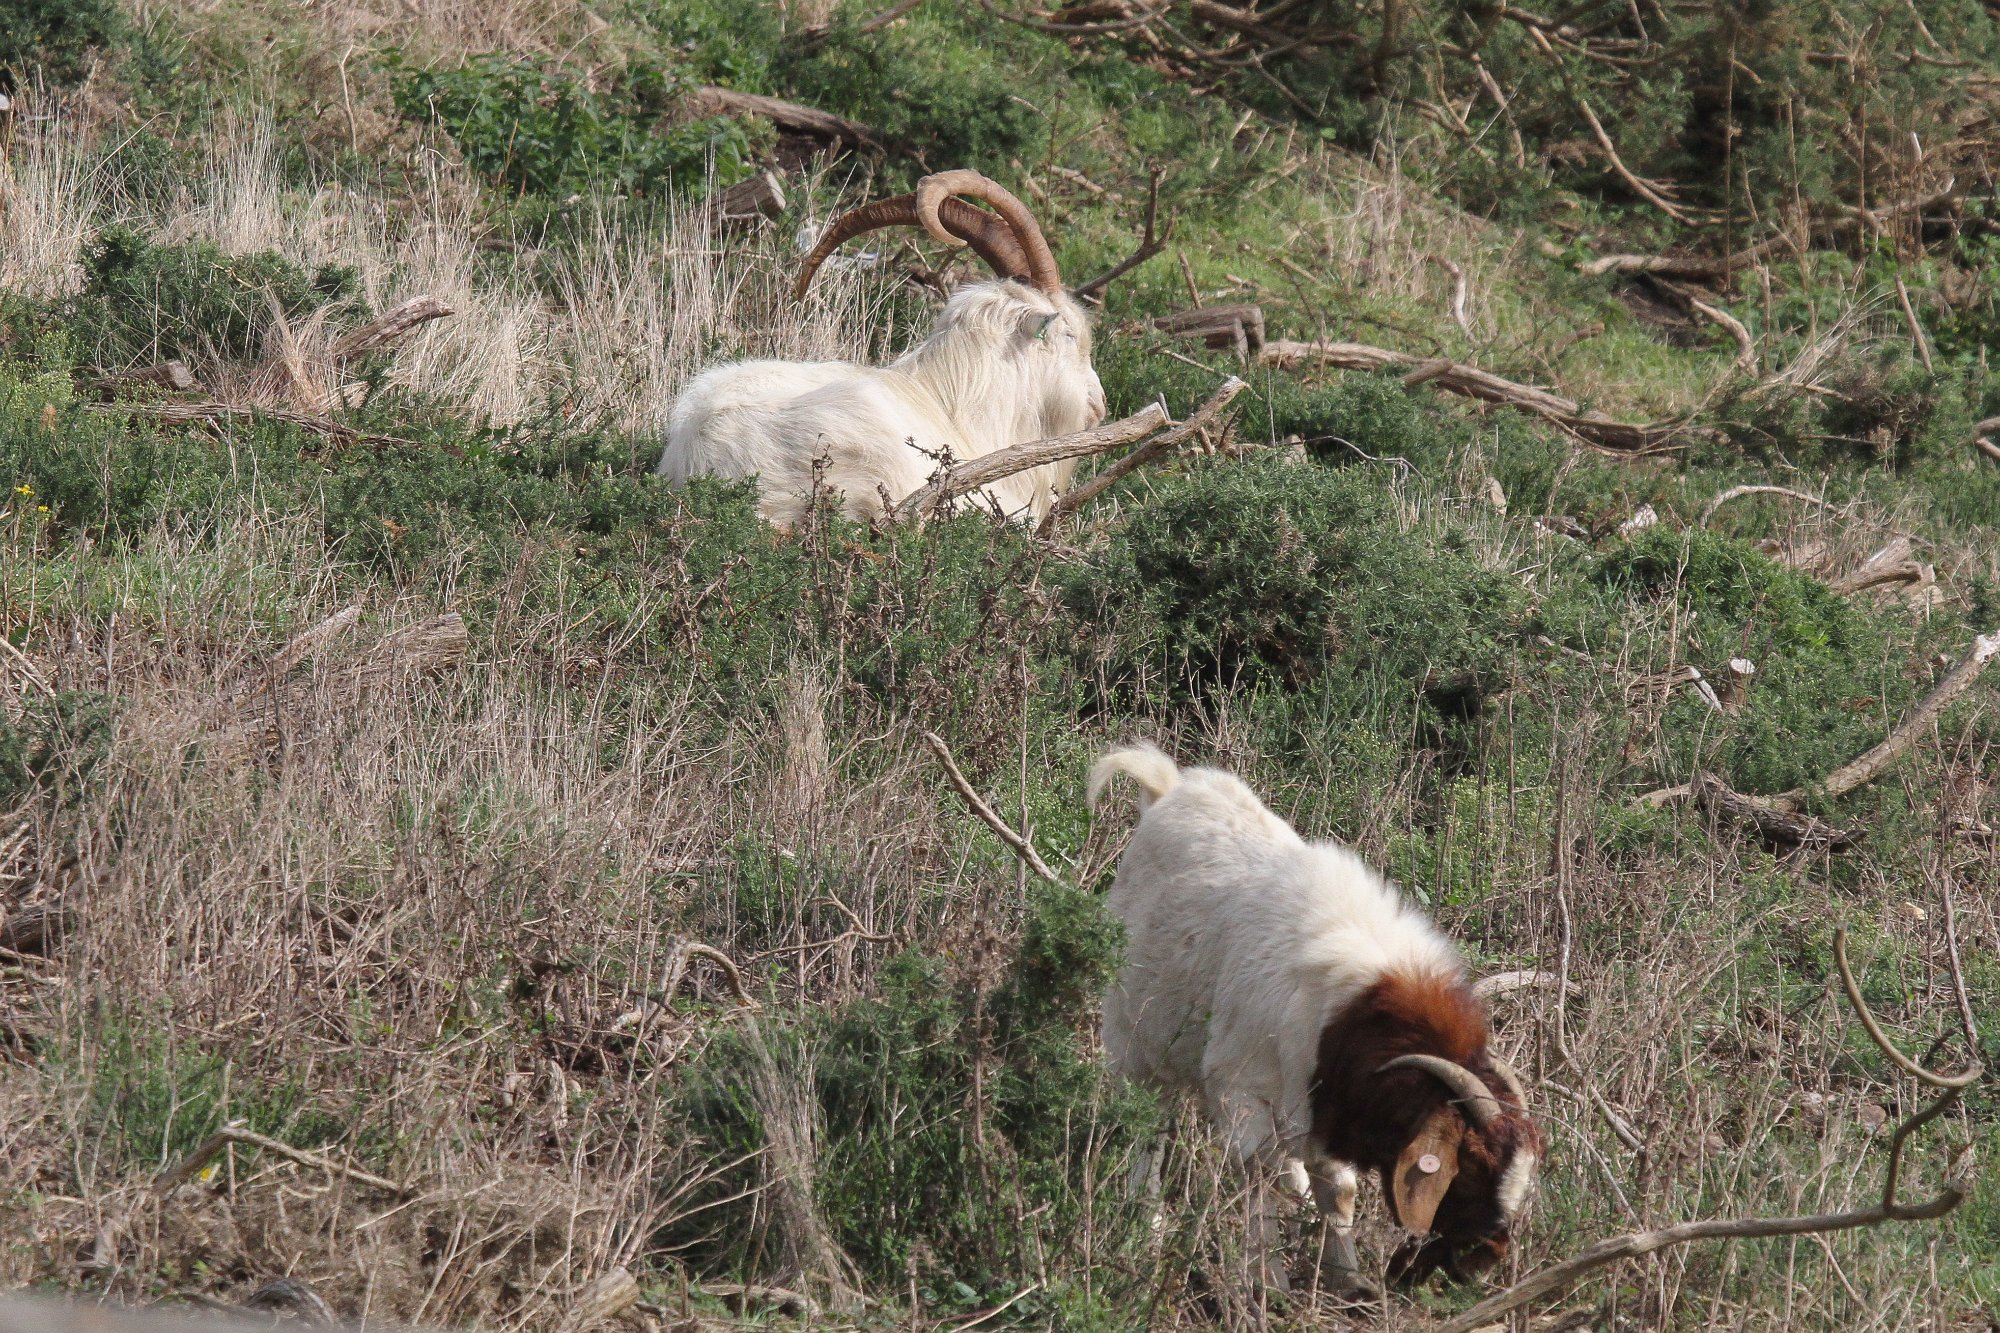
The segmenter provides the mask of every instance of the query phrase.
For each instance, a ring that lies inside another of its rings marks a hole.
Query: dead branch
[[[1837,508],[1823,498],[1812,494],[1777,485],[1739,485],[1723,492],[1710,501],[1699,516],[1696,526],[1705,527],[1719,509],[1731,501],[1751,495],[1766,494],[1780,495],[1808,502],[1823,508]]]
[[[1872,781],[1913,744],[1943,711],[1978,678],[1990,661],[2000,653],[2000,630],[1976,638],[1970,650],[1905,717],[1884,741],[1827,776],[1816,790],[1828,798],[1836,798]],[[1796,789],[1772,799],[1783,809],[1797,810],[1807,797],[1806,789]]]
[[[1074,23],[1043,19],[1002,9],[990,0],[977,0],[981,8],[996,18],[1040,32],[1066,36],[1098,35],[1130,31],[1144,27],[1165,14],[1171,0],[1161,3],[1146,11],[1128,17],[1098,22]]]
[[[1711,775],[1698,774],[1692,783],[1659,789],[1636,798],[1635,804],[1654,808],[1692,797],[1726,815],[1754,825],[1765,834],[1802,845],[1839,846],[1852,841],[1852,837],[1799,813],[1809,797],[1839,798],[1872,781],[1914,744],[1939,714],[1974,682],[2000,650],[2000,631],[1976,638],[1970,650],[1897,725],[1883,741],[1831,773],[1819,783],[1767,797],[1739,794]]]
[[[1899,1123],[1891,1138],[1880,1203],[1846,1212],[1791,1217],[1701,1220],[1607,1239],[1483,1301],[1439,1326],[1439,1333],[1471,1333],[1532,1302],[1561,1294],[1594,1270],[1670,1247],[1707,1239],[1741,1239],[1836,1232],[1896,1221],[1934,1220],[1954,1210],[1968,1194],[1967,1153],[1951,1166],[1940,1190],[1928,1200],[1912,1204],[1897,1199],[1904,1149],[1911,1134],[1949,1110],[1985,1072],[1976,1064],[1955,1077],[1935,1074],[1903,1055],[1882,1032],[1861,997],[1845,956],[1845,928],[1835,931],[1835,956],[1841,981],[1867,1033],[1893,1064],[1941,1092],[1935,1100]]]
[[[1995,436],[2000,434],[2000,417],[1984,419],[1976,424],[1973,432],[1975,445],[1983,454],[2000,463],[2000,441],[1996,441]]]
[[[30,659],[10,642],[4,635],[0,635],[0,651],[25,680],[47,698],[54,699],[56,691]]]
[[[345,367],[361,357],[401,340],[426,323],[455,314],[453,308],[431,295],[420,295],[404,302],[382,316],[336,339],[329,350],[329,358],[336,369]]]
[[[1143,443],[1087,480],[1059,497],[1036,529],[1036,536],[1049,537],[1063,516],[1074,512],[1137,469],[1167,455],[1193,435],[1207,428],[1246,386],[1243,380],[1231,375],[1188,420]]]
[[[1584,990],[1577,983],[1564,980],[1559,974],[1536,970],[1523,970],[1500,973],[1479,979],[1472,986],[1474,995],[1483,1001],[1527,990],[1557,990],[1568,996],[1581,996]]]
[[[1455,322],[1469,340],[1475,337],[1467,312],[1467,302],[1469,290],[1468,278],[1462,267],[1452,260],[1434,255],[1426,255],[1429,261],[1444,269],[1454,280],[1454,290],[1451,302],[1451,312]]]
[[[1048,440],[1030,442],[997,451],[972,461],[948,465],[936,478],[898,503],[889,517],[901,521],[936,510],[953,499],[1015,473],[1054,462],[1099,453],[1140,438],[1167,423],[1166,409],[1155,402],[1128,418]]]
[[[855,149],[875,153],[887,151],[878,132],[858,122],[813,108],[771,97],[712,86],[702,86],[688,95],[691,106],[700,114],[731,114],[756,116],[770,121],[781,129],[819,139],[838,142]]]
[[[1732,314],[1718,306],[1703,300],[1686,289],[1670,284],[1662,283],[1668,290],[1691,310],[1721,327],[1737,345],[1736,365],[1747,373],[1754,375],[1758,371],[1759,359],[1754,341],[1746,326]]]
[[[193,1177],[212,1160],[232,1145],[256,1148],[309,1168],[344,1177],[400,1198],[412,1197],[416,1191],[406,1186],[337,1161],[322,1154],[300,1149],[245,1128],[241,1122],[232,1122],[213,1134],[177,1164],[157,1177],[153,1183],[154,1192],[164,1195]]]
[[[398,437],[369,434],[316,414],[259,406],[253,407],[217,401],[188,403],[128,403],[87,405],[87,410],[133,413],[149,417],[166,425],[200,424],[219,429],[239,419],[271,421],[291,425],[331,440],[344,447],[360,444],[380,448],[390,447],[419,448],[416,442]],[[454,445],[446,451],[456,454],[460,452]]]
[[[324,620],[295,636],[274,657],[268,667],[268,674],[275,677],[284,675],[300,662],[315,654],[326,644],[358,623],[362,612],[362,605],[357,602],[338,610]]]
[[[1936,374],[1928,338],[1914,310],[1907,287],[1899,273],[1894,279],[1901,308],[1927,374]]]
[[[1521,410],[1546,419],[1593,448],[1611,455],[1638,455],[1670,449],[1673,438],[1687,430],[1683,422],[1632,424],[1582,409],[1579,404],[1544,389],[1511,381],[1463,363],[1448,362],[1424,379],[1449,392]],[[1424,366],[1430,359],[1364,344],[1343,342],[1278,340],[1266,343],[1258,364],[1274,368],[1292,368],[1309,362],[1341,369],[1376,372]]]
[[[1099,276],[1073,289],[1073,295],[1080,299],[1089,299],[1100,295],[1111,282],[1138,267],[1163,251],[1171,239],[1177,218],[1171,211],[1164,228],[1156,230],[1159,188],[1164,174],[1163,169],[1155,166],[1150,174],[1148,203],[1140,242],[1132,254]]]
[[[711,946],[693,941],[681,941],[678,946],[686,959],[706,959],[722,971],[733,993],[745,1008],[754,1009],[761,1007],[748,991],[741,973],[734,961],[724,952]]]
[[[1062,883],[1061,878],[1046,864],[1026,837],[1009,827],[978,793],[959,769],[942,739],[934,732],[924,731],[921,736],[942,766],[949,782],[975,816],[988,826],[1036,874],[1047,882]]]
[[[711,195],[707,205],[710,214],[716,221],[726,225],[751,223],[760,218],[777,218],[784,212],[787,203],[781,179],[774,171],[762,170],[747,179]]]

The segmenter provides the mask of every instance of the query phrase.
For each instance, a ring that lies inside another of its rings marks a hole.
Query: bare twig
[[[1928,339],[1915,313],[1906,284],[1899,273],[1894,280],[1901,308],[1922,362],[1927,373],[1935,375],[1935,368]]]
[[[301,1149],[247,1129],[239,1122],[232,1122],[210,1136],[177,1164],[157,1177],[152,1184],[156,1193],[165,1194],[193,1177],[212,1160],[232,1145],[256,1148],[309,1168],[349,1178],[400,1198],[410,1198],[416,1191],[396,1182],[350,1166],[319,1153]]]
[[[1164,228],[1156,230],[1159,190],[1164,173],[1162,168],[1153,167],[1150,176],[1148,201],[1141,240],[1132,254],[1102,274],[1073,289],[1073,294],[1080,299],[1092,298],[1103,292],[1109,283],[1131,271],[1163,251],[1171,239],[1178,216],[1170,212]]]
[[[1427,259],[1449,273],[1454,278],[1454,290],[1451,302],[1451,312],[1455,322],[1468,339],[1473,339],[1475,335],[1468,316],[1467,305],[1469,283],[1466,273],[1457,262],[1435,255],[1427,255]]]
[[[1043,860],[1028,839],[1008,826],[978,793],[956,764],[943,740],[935,733],[927,731],[922,733],[923,740],[942,766],[949,782],[974,815],[989,827],[1037,875],[1050,883],[1062,883],[1061,878]]]
[[[1969,1182],[1956,1166],[1933,1197],[1917,1204],[1902,1203],[1897,1197],[1904,1148],[1912,1133],[1950,1109],[1984,1073],[1978,1065],[1956,1076],[1937,1075],[1907,1058],[1886,1039],[1862,1000],[1845,957],[1845,929],[1835,934],[1835,954],[1841,980],[1868,1034],[1891,1061],[1941,1093],[1934,1101],[1901,1122],[1891,1137],[1880,1203],[1846,1212],[1792,1217],[1701,1220],[1607,1239],[1504,1290],[1439,1326],[1439,1333],[1471,1333],[1532,1302],[1561,1294],[1594,1270],[1669,1247],[1706,1239],[1736,1239],[1824,1233],[1877,1225],[1884,1222],[1932,1220],[1953,1211],[1967,1195]]]
[[[1246,386],[1243,380],[1231,375],[1188,420],[1139,445],[1127,454],[1058,498],[1036,529],[1037,536],[1048,537],[1063,516],[1074,512],[1137,469],[1165,456],[1193,435],[1207,428]]]
[[[47,698],[55,698],[56,691],[30,659],[10,642],[4,635],[0,635],[0,650],[28,683],[32,685]]]
[[[1979,1035],[1963,973],[1957,934],[1956,912],[1950,880],[1946,879],[1942,888],[1942,901],[1945,923],[1948,964],[1953,983],[1955,997],[1968,1050],[1975,1059],[1980,1053]]]
[[[1099,453],[1143,437],[1167,423],[1166,409],[1156,403],[1127,418],[1049,440],[1031,442],[996,451],[976,459],[948,466],[938,477],[900,501],[889,516],[901,521],[927,513],[957,497],[1015,473],[1062,460]]]

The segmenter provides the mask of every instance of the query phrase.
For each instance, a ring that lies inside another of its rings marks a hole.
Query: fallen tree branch
[[[769,120],[780,128],[820,139],[836,141],[857,149],[877,153],[886,151],[879,133],[865,125],[835,114],[772,97],[713,86],[702,86],[689,93],[689,103],[698,113],[750,115]]]
[[[1995,436],[2000,434],[2000,417],[1984,419],[1975,425],[1973,434],[1976,448],[1994,461],[2000,462],[2000,441],[1996,441]]]
[[[112,392],[129,387],[149,387],[185,392],[195,388],[197,381],[191,369],[181,360],[168,360],[151,366],[101,376],[88,382],[84,387],[101,392]]]
[[[1471,366],[1449,361],[1438,367],[1433,359],[1350,342],[1276,340],[1266,344],[1258,359],[1260,365],[1283,369],[1311,363],[1342,369],[1374,372],[1425,367],[1424,381],[1453,393],[1521,410],[1546,419],[1595,449],[1614,455],[1645,454],[1670,448],[1672,439],[1686,429],[1684,422],[1632,424],[1582,409],[1580,405],[1545,389],[1515,382]]]
[[[1165,456],[1194,434],[1207,428],[1246,386],[1243,380],[1231,375],[1188,420],[1141,444],[1082,483],[1058,497],[1036,529],[1036,536],[1048,537],[1063,516],[1074,512],[1137,469]]]
[[[1904,1148],[1912,1134],[1950,1109],[1985,1072],[1977,1063],[1959,1076],[1939,1075],[1910,1060],[1888,1040],[1863,1001],[1846,958],[1844,928],[1835,932],[1835,957],[1839,975],[1851,1003],[1870,1038],[1895,1065],[1941,1093],[1934,1101],[1902,1121],[1891,1136],[1880,1203],[1844,1212],[1790,1217],[1701,1220],[1607,1239],[1504,1290],[1440,1325],[1437,1333],[1472,1333],[1535,1301],[1559,1295],[1596,1269],[1670,1247],[1707,1239],[1741,1239],[1836,1232],[1896,1221],[1930,1221],[1951,1212],[1967,1197],[1969,1152],[1951,1164],[1939,1192],[1921,1203],[1903,1203],[1897,1197]]]
[[[898,521],[931,512],[957,497],[1011,475],[1037,466],[1098,453],[1141,438],[1167,423],[1167,412],[1156,402],[1133,416],[1056,438],[1017,445],[965,462],[953,462],[931,481],[896,504],[889,516]]]
[[[922,732],[922,738],[942,766],[949,782],[975,816],[988,826],[1032,871],[1047,882],[1062,883],[1061,879],[1043,860],[1025,836],[1009,827],[978,793],[959,769],[942,739],[935,732]]]
[[[378,448],[395,447],[419,449],[417,442],[402,438],[367,433],[316,414],[262,406],[247,406],[216,401],[212,402],[86,404],[87,410],[106,412],[125,412],[146,416],[166,425],[202,424],[218,429],[239,419],[262,420],[291,425],[331,440],[344,447],[360,444]],[[446,452],[458,456],[463,452],[455,446],[446,445]]]
[[[1978,678],[1995,656],[2000,654],[2000,630],[1976,638],[1970,650],[1932,689],[1881,743],[1826,776],[1816,790],[1828,798],[1840,797],[1872,781],[1913,744],[1919,735]],[[1796,810],[1809,794],[1805,789],[1796,789],[1772,799],[1782,808]]]
[[[212,1160],[232,1145],[256,1148],[309,1168],[345,1177],[400,1198],[409,1198],[417,1191],[396,1182],[337,1161],[322,1154],[298,1148],[245,1128],[241,1122],[232,1122],[213,1134],[173,1167],[156,1177],[152,1185],[156,1193],[165,1194],[193,1177]]]
[[[1753,495],[1764,494],[1780,495],[1808,502],[1823,508],[1838,508],[1823,498],[1801,491],[1777,485],[1751,484],[1733,487],[1718,495],[1708,503],[1697,520],[1696,526],[1705,527],[1719,509],[1731,501]]]
[[[1739,794],[1711,775],[1697,774],[1693,783],[1653,790],[1635,799],[1636,806],[1658,807],[1691,797],[1771,834],[1807,845],[1839,846],[1852,841],[1852,837],[1799,813],[1809,797],[1839,798],[1871,782],[1915,743],[1920,734],[1977,679],[1994,657],[2000,655],[2000,631],[1977,637],[1967,654],[1905,716],[1882,742],[1827,775],[1820,783],[1767,797]]]
[[[403,339],[425,323],[454,314],[453,308],[431,295],[420,295],[404,302],[384,315],[336,339],[329,350],[329,356],[335,368],[343,368],[363,356]]]
[[[1582,996],[1583,988],[1573,981],[1567,981],[1557,973],[1535,970],[1522,970],[1494,974],[1480,979],[1473,983],[1472,989],[1476,998],[1487,1000],[1527,990],[1554,989],[1567,996]]]

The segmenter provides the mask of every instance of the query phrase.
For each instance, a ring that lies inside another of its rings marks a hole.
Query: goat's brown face
[[[1504,1261],[1511,1247],[1511,1225],[1532,1190],[1539,1161],[1539,1138],[1524,1119],[1502,1119],[1485,1131],[1468,1133],[1460,1151],[1458,1173],[1436,1209],[1428,1236],[1412,1236],[1391,1257],[1388,1274],[1398,1286],[1414,1286],[1440,1273],[1452,1281],[1463,1281]]]

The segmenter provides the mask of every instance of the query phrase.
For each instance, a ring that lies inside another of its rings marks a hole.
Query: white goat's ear
[[[1420,1234],[1430,1231],[1435,1214],[1458,1171],[1458,1149],[1467,1125],[1454,1106],[1446,1105],[1433,1112],[1401,1154],[1393,1170],[1388,1195],[1396,1220],[1408,1230]]]
[[[1023,329],[1037,340],[1045,339],[1051,326],[1060,316],[1055,313],[1047,314],[1030,314],[1024,322]]]

